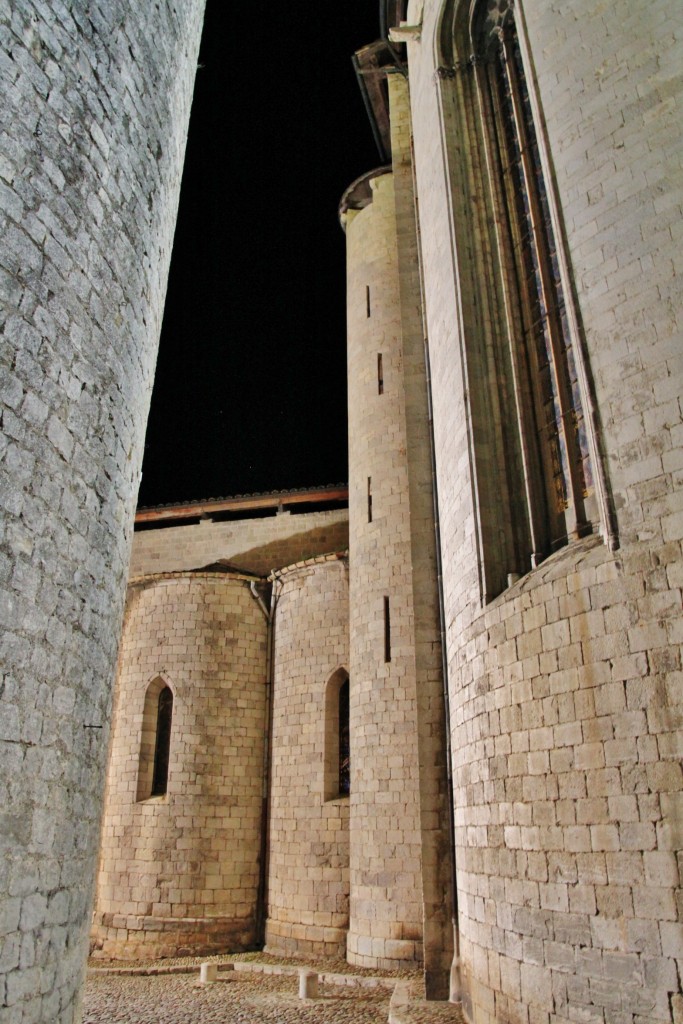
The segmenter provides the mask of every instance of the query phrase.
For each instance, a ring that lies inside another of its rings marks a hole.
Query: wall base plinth
[[[367,968],[389,970],[400,968],[420,967],[423,963],[423,942],[416,940],[396,939],[372,937],[349,933],[347,941],[347,961],[351,964]]]
[[[347,934],[346,928],[311,926],[269,919],[266,924],[264,951],[274,955],[299,955],[346,956]]]
[[[91,957],[106,959],[153,959],[165,957],[194,956],[247,951],[256,948],[256,929],[253,919],[234,919],[218,917],[198,918],[162,918],[147,916],[104,913],[97,915],[91,934]]]

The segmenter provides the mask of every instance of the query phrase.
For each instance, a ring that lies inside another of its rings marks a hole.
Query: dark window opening
[[[349,682],[348,677],[340,687],[338,696],[339,746],[339,795],[349,795],[350,791],[350,740],[349,717]]]
[[[371,302],[370,287],[368,284],[366,287],[366,317],[369,318],[371,317]]]
[[[377,357],[377,366],[378,388],[378,394],[381,395],[384,393],[384,386],[383,363],[383,357],[380,352]]]
[[[367,477],[367,506],[368,522],[371,523],[373,518],[372,501],[372,488],[371,477]]]
[[[385,663],[391,662],[391,636],[390,613],[390,606],[389,597],[385,595],[384,600],[384,659]]]
[[[171,729],[173,705],[173,694],[169,687],[164,687],[161,691],[158,699],[156,740],[154,756],[154,765],[151,796],[165,795],[167,791],[169,764]]]

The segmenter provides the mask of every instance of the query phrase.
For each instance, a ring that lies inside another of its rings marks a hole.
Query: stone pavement
[[[110,970],[90,970],[86,987],[83,1008],[83,1024],[318,1024],[387,1024],[464,1024],[458,1007],[442,1003],[427,1003],[415,997],[420,984],[413,978],[361,975],[325,972],[320,974],[320,999],[300,1000],[298,996],[298,966],[235,961],[220,963],[217,983],[201,986],[197,962]]]

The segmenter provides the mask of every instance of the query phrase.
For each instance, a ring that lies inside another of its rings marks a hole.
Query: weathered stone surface
[[[349,600],[348,559],[332,557],[296,564],[275,573],[273,607],[275,614],[270,781],[268,912],[265,936],[267,950],[290,954],[337,955],[345,951],[349,912],[349,795],[339,793],[339,689],[349,675]]]
[[[0,694],[1,705],[0,894],[7,933],[3,941],[0,1004],[3,1024],[76,1021],[96,854],[112,686],[144,432],[170,253],[204,3],[138,5],[119,0],[21,0],[13,4],[0,2],[3,96],[0,118],[0,214],[2,229],[0,256],[2,427],[7,442],[0,451],[3,573],[0,615],[2,622]]]

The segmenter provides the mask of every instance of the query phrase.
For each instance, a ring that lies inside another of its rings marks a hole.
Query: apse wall
[[[69,1024],[77,1020],[91,909],[112,690],[146,420],[166,285],[204,5],[203,0],[143,5],[122,0],[0,2],[3,89],[0,140],[2,242],[0,247],[2,455],[2,594],[0,598],[3,666],[0,765],[0,917],[4,923],[0,967],[0,1014],[6,1020]]]
[[[349,913],[349,794],[339,792],[339,691],[344,681],[349,679],[348,616],[348,559],[331,554],[275,572],[274,591],[274,647],[270,773],[267,916],[265,940],[267,951],[290,954],[344,955]],[[351,758],[353,763],[355,739],[352,735]],[[354,679],[348,683],[353,694]]]
[[[131,581],[122,643],[104,817],[92,945],[96,955],[117,958],[173,956],[252,948],[256,940],[261,836],[266,707],[267,620],[245,577],[215,573],[177,573]],[[173,700],[167,782],[153,789],[151,764],[161,728],[157,720],[158,694],[165,685],[171,689]]]
[[[489,526],[476,472],[486,461],[472,426],[473,395],[488,383],[473,370],[474,351],[466,320],[482,239],[460,246],[471,184],[464,175],[469,141],[455,131],[468,80],[478,72],[466,49],[448,51],[445,40],[460,39],[469,6],[428,2],[412,4],[407,17],[422,20],[421,40],[408,46],[436,441],[448,645],[464,1008],[473,1022],[675,1021],[681,1013],[680,976],[683,936],[678,895],[681,840],[681,518],[680,311],[672,301],[678,257],[669,218],[681,201],[680,151],[671,144],[674,118],[680,117],[679,42],[667,31],[668,5],[635,2],[624,19],[613,19],[605,7],[576,0],[561,12],[535,0],[514,4],[523,53],[544,127],[585,366],[584,395],[605,480],[599,530],[592,536],[570,542],[489,601],[481,588],[484,535]]]

